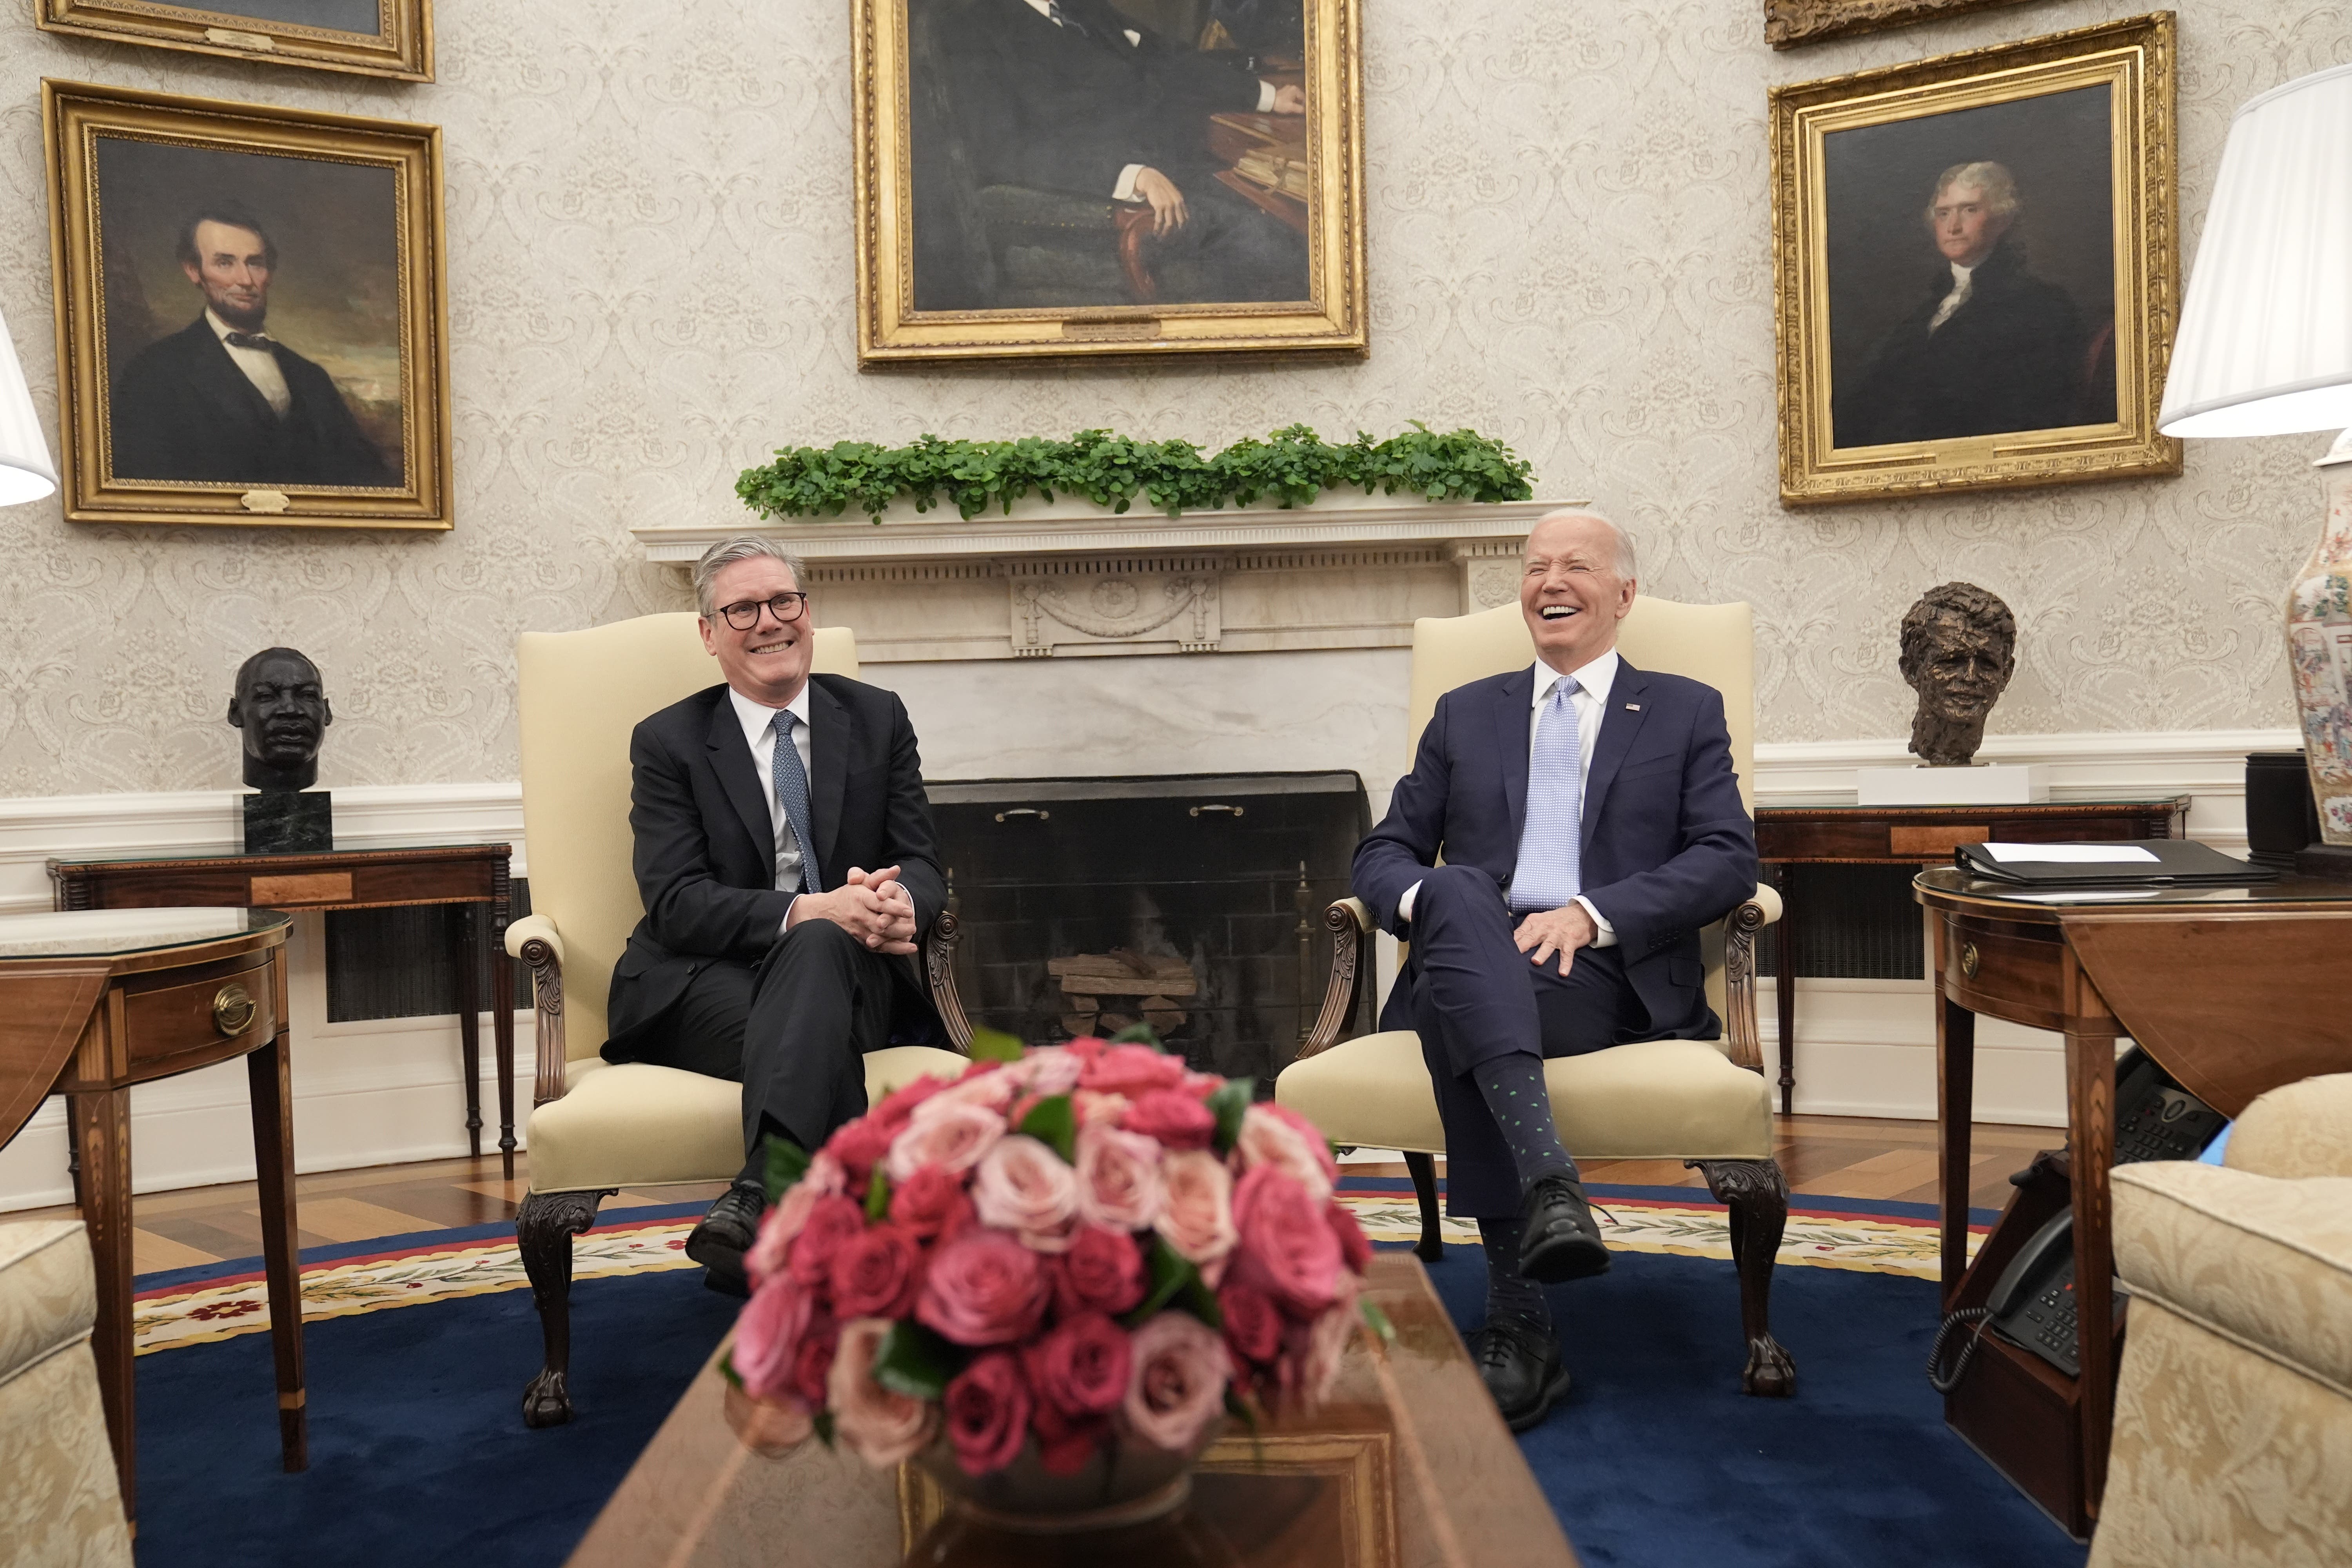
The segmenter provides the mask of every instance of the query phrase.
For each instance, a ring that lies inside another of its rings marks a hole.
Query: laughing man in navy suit
[[[1636,669],[1614,651],[1618,629],[1637,592],[1633,542],[1610,521],[1568,510],[1540,519],[1527,542],[1519,600],[1538,652],[1533,666],[1458,688],[1441,698],[1384,820],[1356,851],[1352,883],[1384,929],[1411,942],[1408,966],[1391,994],[1381,1025],[1420,1033],[1446,1132],[1449,1211],[1478,1219],[1489,1266],[1488,1323],[1473,1339],[1483,1378],[1515,1431],[1537,1425],[1570,1384],[1540,1285],[1601,1273],[1610,1264],[1570,1156],[1557,1138],[1542,1060],[1649,1038],[1715,1038],[1720,1027],[1705,997],[1698,931],[1753,895],[1759,866],[1752,825],[1738,794],[1721,694],[1696,680]]]

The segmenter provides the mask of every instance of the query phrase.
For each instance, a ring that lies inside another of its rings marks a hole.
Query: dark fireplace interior
[[[954,908],[963,926],[956,973],[962,1003],[974,1023],[1043,1044],[1147,1021],[1198,1070],[1255,1078],[1265,1095],[1321,1008],[1332,947],[1321,913],[1347,891],[1353,848],[1370,827],[1367,795],[1358,774],[1343,772],[927,782]],[[1368,1012],[1348,1032],[1369,1028]]]

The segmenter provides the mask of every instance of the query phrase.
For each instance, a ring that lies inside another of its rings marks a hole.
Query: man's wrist
[[[1596,947],[1614,946],[1618,940],[1614,927],[1585,896],[1579,894],[1571,900],[1583,910],[1594,925],[1595,936],[1590,945]]]

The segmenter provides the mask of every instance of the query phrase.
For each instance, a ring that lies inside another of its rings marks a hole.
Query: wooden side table
[[[1777,928],[1776,1005],[1780,1048],[1780,1085],[1782,1114],[1793,1113],[1795,1007],[1794,937],[1803,917],[1801,901],[1790,898],[1788,868],[1792,865],[1844,863],[1912,867],[1949,862],[1957,845],[1997,839],[2014,842],[2105,841],[2182,837],[2190,797],[2184,795],[2013,805],[1891,807],[1857,805],[1850,794],[1781,801],[1754,813],[1759,857],[1783,899],[1783,915]]]
[[[0,1142],[51,1092],[66,1094],[80,1154],[75,1186],[97,1266],[97,1313],[92,1345],[126,1515],[136,1520],[131,1102],[131,1087],[242,1056],[247,1058],[284,1468],[296,1472],[307,1467],[307,1434],[283,952],[291,918],[276,910],[205,908],[0,916]]]
[[[504,955],[504,932],[511,915],[509,844],[430,845],[276,855],[165,856],[84,861],[50,859],[48,868],[60,910],[168,906],[224,906],[332,910],[446,904],[457,911],[455,938],[460,983],[459,1016],[469,1150],[479,1156],[482,1127],[478,1079],[478,966],[483,952],[490,956],[492,1023],[500,1120],[499,1147],[505,1180],[514,1177],[514,1092],[513,976]]]

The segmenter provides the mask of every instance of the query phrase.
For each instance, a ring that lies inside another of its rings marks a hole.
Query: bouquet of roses
[[[1386,1333],[1376,1308],[1358,1297],[1370,1247],[1351,1213],[1332,1197],[1337,1167],[1328,1143],[1296,1112],[1251,1100],[1252,1081],[1197,1074],[1151,1044],[1089,1039],[1027,1050],[1004,1037],[975,1044],[975,1060],[957,1080],[923,1078],[893,1092],[812,1154],[771,1143],[771,1204],[745,1264],[754,1292],[739,1318],[729,1368],[764,1448],[795,1445],[813,1432],[880,1468],[897,1464],[944,1436],[961,1469],[980,1477],[1012,1464],[1033,1436],[1047,1472],[1073,1474],[1109,1442],[1189,1452],[1220,1415],[1309,1408],[1325,1395],[1360,1320]]]

